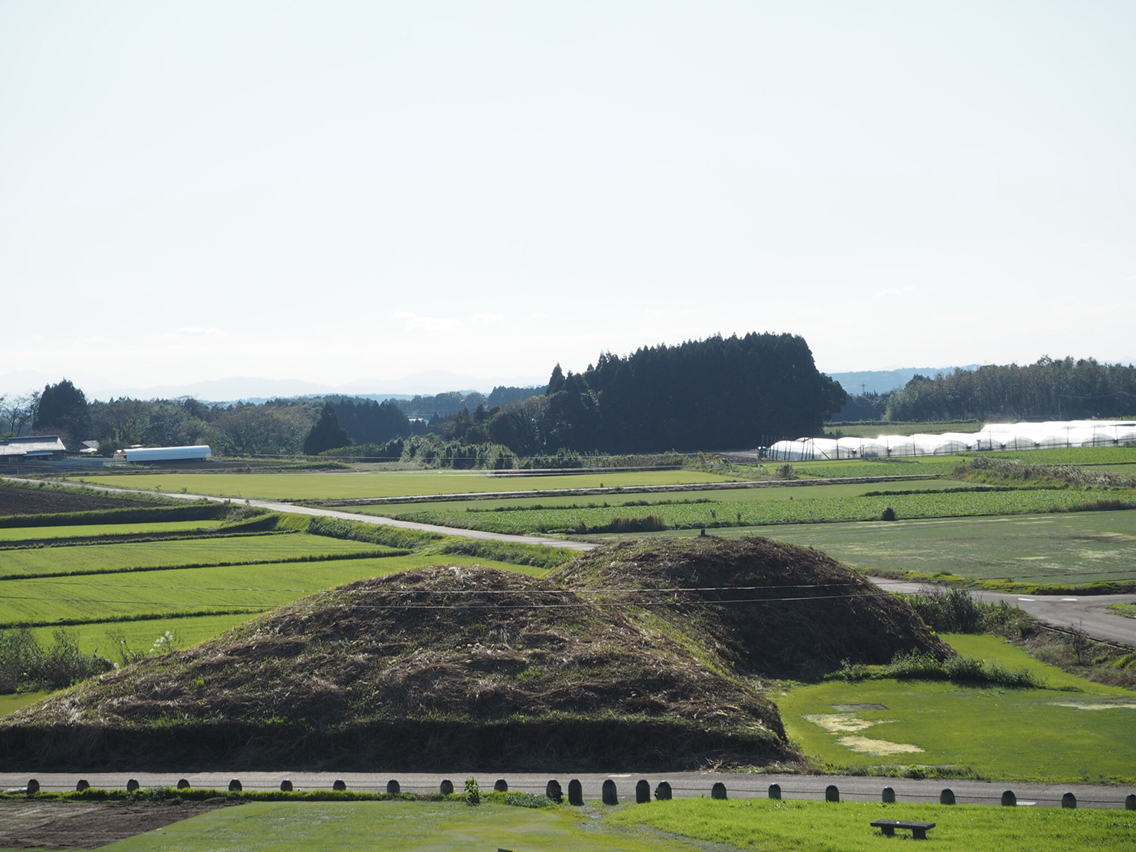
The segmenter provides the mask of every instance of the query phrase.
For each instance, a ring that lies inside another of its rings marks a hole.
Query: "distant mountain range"
[[[956,367],[921,368],[903,368],[885,371],[867,371],[832,373],[827,374],[839,383],[848,394],[885,393],[902,388],[917,374],[931,378],[940,373],[947,375],[953,373]],[[960,367],[964,370],[975,370],[981,365],[973,364]]]
[[[190,396],[208,402],[224,402],[235,401],[262,402],[268,399],[338,394],[376,398],[409,397],[459,391],[466,393],[476,390],[487,394],[497,386],[524,387],[545,386],[548,378],[508,377],[486,380],[444,371],[426,371],[395,380],[361,380],[339,385],[310,382],[301,380],[236,377],[183,384],[140,387],[114,383],[97,376],[74,372],[63,375],[52,375],[31,371],[21,371],[0,375],[0,395],[6,393],[17,394],[56,383],[65,378],[81,389],[89,400],[106,400],[125,397],[141,399],[173,399]]]
[[[248,401],[262,402],[268,399],[340,394],[381,399],[395,397],[405,398],[456,391],[467,393],[475,390],[487,394],[496,386],[523,387],[544,387],[548,378],[520,377],[502,377],[488,381],[445,371],[430,371],[413,374],[397,380],[360,380],[340,385],[310,382],[301,380],[236,377],[177,385],[164,385],[144,387],[116,384],[101,377],[78,372],[55,376],[33,371],[18,371],[0,375],[0,393],[18,394],[59,382],[65,377],[82,389],[89,400],[129,397],[144,399],[191,397],[210,402]],[[902,388],[916,373],[932,377],[939,373],[950,374],[956,367],[923,368],[829,373],[849,394],[882,393]],[[980,365],[968,365],[961,369],[975,369]]]

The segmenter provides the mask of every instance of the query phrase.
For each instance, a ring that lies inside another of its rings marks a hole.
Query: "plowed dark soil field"
[[[56,513],[123,508],[150,504],[139,501],[82,491],[58,491],[46,487],[42,489],[0,485],[0,516],[13,515]]]
[[[10,801],[0,802],[0,849],[92,849],[225,806],[229,801],[220,799],[212,801],[186,801],[176,798],[159,803],[139,802],[110,802]]]

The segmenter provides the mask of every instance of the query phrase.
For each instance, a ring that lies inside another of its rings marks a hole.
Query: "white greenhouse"
[[[1136,446],[1136,421],[1057,421],[1044,423],[986,424],[981,431],[973,433],[918,434],[909,436],[881,435],[877,437],[805,438],[775,442],[768,450],[768,458],[777,461],[799,461],[868,458],[895,458],[946,455],[977,451],[1020,450],[1079,447]]]

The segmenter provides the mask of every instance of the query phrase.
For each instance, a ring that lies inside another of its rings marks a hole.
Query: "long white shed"
[[[204,460],[211,458],[211,448],[207,445],[194,445],[192,446],[162,447],[136,447],[126,448],[115,453],[114,458],[120,460],[130,462],[146,462]]]

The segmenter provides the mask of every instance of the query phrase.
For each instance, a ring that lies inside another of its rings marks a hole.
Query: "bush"
[[[937,586],[925,590],[921,593],[910,597],[909,602],[927,625],[937,632],[966,633],[984,633],[985,624],[984,605],[975,600],[970,593],[962,589],[945,590]]]
[[[889,506],[886,506],[881,513],[881,521],[897,521],[897,516],[893,507]]]
[[[477,807],[480,803],[480,795],[479,784],[475,778],[468,778],[465,782],[465,800],[468,805]]]

